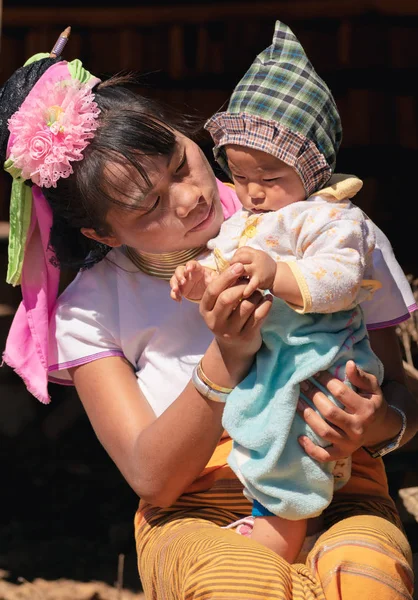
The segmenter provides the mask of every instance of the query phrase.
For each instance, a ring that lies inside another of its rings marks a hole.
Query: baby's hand
[[[208,284],[216,273],[210,269],[205,267],[195,260],[190,260],[185,265],[177,267],[175,272],[170,281],[171,290],[170,295],[173,300],[180,302],[183,297],[196,302],[200,301],[205,291]]]
[[[258,289],[267,290],[272,288],[275,278],[277,265],[276,261],[265,252],[248,247],[242,247],[237,250],[231,260],[231,264],[240,263],[244,265],[246,275],[249,277],[249,282],[243,293],[243,297],[248,297]]]

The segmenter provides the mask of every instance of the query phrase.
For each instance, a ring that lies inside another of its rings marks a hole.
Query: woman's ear
[[[119,247],[123,244],[117,239],[117,237],[111,234],[104,236],[98,234],[95,229],[91,228],[81,228],[81,233],[88,238],[93,239],[93,240],[111,247]]]

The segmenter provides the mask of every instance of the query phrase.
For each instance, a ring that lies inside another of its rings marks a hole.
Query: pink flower
[[[8,124],[12,142],[9,154],[14,166],[21,170],[21,174],[24,179],[30,179],[40,187],[55,187],[59,178],[69,176],[73,171],[71,163],[82,159],[84,151],[98,126],[97,118],[100,112],[94,100],[94,96],[89,85],[80,83],[78,80],[49,77],[45,74],[30,93],[20,108],[9,120]]]
[[[44,132],[40,132],[31,139],[30,142],[29,152],[30,156],[33,160],[39,160],[45,157],[51,149],[52,145],[51,136]]]

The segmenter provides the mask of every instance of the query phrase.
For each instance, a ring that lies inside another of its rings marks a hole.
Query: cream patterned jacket
[[[292,307],[298,312],[330,313],[349,309],[369,298],[380,285],[373,277],[373,254],[375,238],[371,223],[361,210],[351,202],[351,198],[362,188],[362,182],[358,178],[344,175],[334,175],[330,185],[304,201],[294,203],[274,212],[253,214],[243,208],[225,221],[217,237],[209,241],[210,255],[200,262],[216,269],[215,256],[228,262],[239,247],[247,246],[264,251],[277,261],[284,261],[288,263],[300,288],[304,303],[302,308]]]

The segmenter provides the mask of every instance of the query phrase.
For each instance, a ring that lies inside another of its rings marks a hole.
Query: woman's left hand
[[[358,368],[353,361],[348,361],[346,368],[346,374],[350,382],[358,391],[354,391],[328,372],[321,373],[315,377],[345,408],[345,410],[337,406],[318,388],[310,381],[302,382],[301,387],[303,393],[315,406],[320,414],[315,411],[300,397],[297,411],[316,434],[332,445],[325,448],[318,446],[306,436],[300,436],[299,442],[307,454],[319,462],[326,462],[338,460],[347,457],[362,446],[372,446],[382,442],[382,426],[386,419],[389,412],[394,413],[384,399],[382,391],[375,376],[367,373]],[[396,419],[398,415],[392,415]]]

